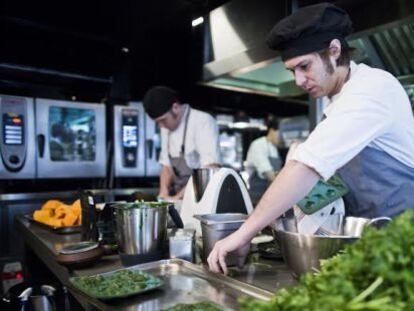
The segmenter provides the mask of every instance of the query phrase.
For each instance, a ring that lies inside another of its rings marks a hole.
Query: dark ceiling
[[[76,0],[66,1],[38,1],[11,0],[1,1],[0,8],[0,92],[23,93],[18,95],[44,96],[62,98],[76,96],[81,99],[97,100],[101,97],[111,98],[120,101],[142,97],[143,92],[153,84],[168,84],[180,89],[186,88],[193,82],[199,79],[202,59],[202,27],[196,28],[191,27],[191,19],[204,14],[227,1],[221,0],[199,0],[105,1],[99,0],[80,1]]]

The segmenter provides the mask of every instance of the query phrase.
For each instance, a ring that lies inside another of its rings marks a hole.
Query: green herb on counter
[[[99,298],[104,298],[121,297],[140,292],[149,287],[154,287],[159,285],[163,282],[159,279],[137,271],[125,270],[121,270],[108,275],[99,275],[93,276],[72,278],[71,281],[77,288],[94,297]]]
[[[154,208],[166,206],[170,205],[172,203],[164,202],[160,202],[152,201],[150,202],[146,201],[142,201],[136,200],[135,202],[131,202],[119,204],[117,207],[117,208],[124,209],[129,209],[148,208]]]
[[[271,301],[267,302],[250,299],[241,300],[243,310],[265,311],[276,310],[326,311],[337,310],[351,310],[406,311],[413,310],[414,302],[414,228],[413,213],[410,209],[395,218],[386,228],[379,230],[372,228],[365,230],[362,238],[346,247],[343,253],[322,262],[321,272],[314,274],[308,273],[302,277],[298,286],[281,290],[277,292]]]
[[[230,311],[230,309],[227,309],[221,306],[209,301],[205,301],[207,302],[202,302],[191,304],[178,304],[172,307],[165,309],[162,310],[164,311]]]

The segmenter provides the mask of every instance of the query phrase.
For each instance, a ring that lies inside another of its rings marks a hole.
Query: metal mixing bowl
[[[343,229],[344,235],[336,236],[329,236],[307,235],[294,232],[289,225],[291,221],[280,219],[277,220],[275,226],[275,236],[280,246],[285,263],[291,268],[296,276],[298,276],[306,272],[312,271],[320,268],[320,260],[329,258],[338,253],[347,244],[355,241],[360,238],[363,230],[367,225],[371,225],[380,227],[392,220],[386,217],[382,217],[373,219],[369,219],[353,217],[346,217]]]

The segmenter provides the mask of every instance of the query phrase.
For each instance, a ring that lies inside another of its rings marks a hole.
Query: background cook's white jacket
[[[259,177],[263,179],[267,179],[264,175],[265,172],[273,172],[274,170],[270,162],[269,157],[279,158],[279,154],[277,149],[272,143],[267,140],[266,136],[260,137],[254,140],[249,147],[246,160],[246,165],[255,169]]]
[[[191,113],[188,120],[187,133],[185,148],[185,158],[188,166],[193,169],[203,167],[210,164],[216,163],[221,164],[220,158],[219,143],[218,137],[219,132],[216,120],[209,114],[202,111],[191,108]],[[183,137],[185,123],[184,121],[187,114],[189,105],[185,104],[186,111],[177,129],[171,132],[169,149],[172,157],[178,157],[180,153]],[[159,162],[163,165],[171,166],[168,155],[168,150],[167,146],[169,130],[161,128],[161,150]]]
[[[414,121],[413,114],[407,94],[396,78],[387,72],[379,69],[375,69],[363,64],[357,65],[351,61],[351,77],[344,85],[340,93],[334,96],[324,111],[326,118],[318,125],[305,142],[300,145],[295,151],[292,158],[311,167],[316,171],[326,180],[367,146],[381,150],[408,166],[414,167]]]

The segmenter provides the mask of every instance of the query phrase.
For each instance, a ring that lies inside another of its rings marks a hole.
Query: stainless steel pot
[[[175,220],[178,214],[175,210],[173,205],[167,202],[138,202],[134,203],[127,203],[119,204],[114,206],[116,223],[116,234],[120,252],[130,255],[144,255],[161,251],[166,240],[167,234],[167,213],[169,212],[173,219]],[[176,220],[177,227],[182,227],[182,223],[178,225]]]

